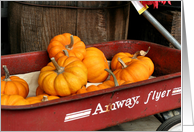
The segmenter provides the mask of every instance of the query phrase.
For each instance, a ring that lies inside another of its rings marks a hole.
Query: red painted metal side
[[[93,46],[99,48],[105,55],[107,59],[111,60],[114,55],[119,52],[127,52],[134,53],[139,50],[146,50],[150,46],[151,48],[149,52],[146,56],[150,57],[153,61],[155,65],[155,72],[154,74],[159,76],[173,73],[180,72],[181,70],[181,51],[176,49],[170,48],[160,45],[157,44],[144,41],[130,40],[126,40],[122,41],[114,41],[106,42],[98,44],[89,45],[86,47],[90,47]],[[8,67],[10,74],[21,74],[30,72],[34,71],[38,71],[47,64],[50,60],[48,57],[48,53],[45,51],[39,51],[35,52],[32,52],[16,54],[8,55],[1,56],[1,65],[6,65]],[[5,74],[4,73],[2,66],[1,67],[1,76]]]
[[[23,130],[28,131],[32,130],[33,131],[55,131],[72,131],[70,130],[76,131],[81,130],[86,131],[97,130],[112,126],[123,122],[130,121],[141,118],[158,113],[181,107],[181,98],[180,94],[173,95],[174,88],[180,88],[181,77],[170,79],[144,85],[131,88],[125,88],[121,86],[118,87],[117,90],[111,92],[103,91],[92,92],[93,96],[89,97],[81,98],[77,100],[69,101],[63,103],[63,99],[65,98],[53,101],[51,101],[53,104],[37,108],[33,108],[33,104],[29,109],[24,110],[22,109],[15,110],[11,109],[1,109],[1,130],[16,130],[21,131]],[[89,113],[84,118],[78,113],[84,110]],[[72,117],[72,120],[68,121],[66,117],[71,114],[75,114],[76,117]],[[110,104],[112,104],[112,109],[114,110],[110,110]],[[42,104],[36,104],[37,107]],[[133,101],[136,100],[136,103]]]
[[[7,65],[8,70],[11,75],[18,74],[22,74],[31,72],[36,71],[40,71],[41,68],[47,65],[47,64],[50,60],[48,56],[48,55],[47,51],[37,51],[35,52],[20,53],[18,54],[5,55],[1,56],[1,76],[5,75],[5,73],[2,67],[2,65]]]
[[[112,58],[114,54],[121,51],[133,53],[138,50],[147,50],[148,46],[152,47],[147,55],[153,60],[156,67],[154,73],[157,77],[152,79],[130,84],[97,91],[78,95],[70,96],[46,102],[31,105],[21,106],[1,106],[1,130],[21,131],[23,130],[28,131],[32,130],[33,131],[50,131],[55,130],[68,131],[72,130],[75,131],[82,130],[86,131],[97,130],[112,126],[123,122],[130,121],[147,116],[181,107],[181,54],[180,50],[173,49],[155,44],[147,42],[131,40],[125,41],[115,41],[99,44],[90,45],[97,47],[103,51],[108,59]],[[46,51],[40,51],[35,54],[31,53],[24,53],[22,57],[17,55],[2,56],[1,60],[3,63],[7,62],[9,66],[10,74],[11,74],[21,68],[18,73],[24,73],[35,70],[41,69],[49,61]],[[28,60],[28,64],[24,64],[22,68],[17,65],[10,65],[14,61],[13,58],[19,59],[21,63]],[[31,67],[35,60],[38,63],[36,68]],[[37,57],[41,53],[42,57]]]

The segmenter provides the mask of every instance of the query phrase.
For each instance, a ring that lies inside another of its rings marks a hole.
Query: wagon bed
[[[182,107],[181,106],[181,51],[176,49],[170,48],[154,43],[144,41],[132,40],[122,40],[118,41],[113,41],[90,45],[87,45],[87,47],[93,46],[99,48],[105,55],[108,60],[111,60],[114,55],[119,52],[127,52],[134,53],[139,50],[146,50],[150,46],[151,48],[149,52],[146,56],[150,57],[154,63],[155,69],[153,74],[154,78],[134,83],[97,91],[87,93],[64,97],[46,102],[23,106],[1,106],[1,130],[22,131],[22,130],[29,131],[72,131],[86,131],[99,130],[125,122],[134,120],[159,113]],[[1,56],[1,65],[6,65],[9,69],[10,75],[27,73],[36,71],[40,71],[42,67],[46,66],[48,62],[50,62],[47,51],[38,51],[34,52],[30,52]],[[1,68],[1,76],[5,74]]]

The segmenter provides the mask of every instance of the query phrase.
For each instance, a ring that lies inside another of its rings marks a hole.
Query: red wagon
[[[151,58],[155,66],[155,69],[153,74],[154,78],[134,83],[111,88],[88,93],[64,97],[55,100],[24,106],[1,106],[1,130],[3,131],[7,130],[14,131],[32,131],[77,131],[81,130],[86,131],[99,130],[125,122],[134,120],[159,113],[179,108],[181,108],[181,51],[176,49],[169,48],[158,44],[143,41],[131,40],[123,40],[121,41],[114,41],[97,44],[89,45],[87,47],[93,46],[99,48],[105,55],[108,60],[111,60],[115,54],[122,51],[127,52],[134,53],[139,50],[146,50],[150,46],[151,48],[147,56]],[[32,52],[16,54],[1,56],[1,65],[7,65],[8,68],[11,75],[20,74],[38,71],[47,64],[50,60],[46,51],[38,51],[36,52]],[[1,68],[1,70],[1,76],[5,74]]]

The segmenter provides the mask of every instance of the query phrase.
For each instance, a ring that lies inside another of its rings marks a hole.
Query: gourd
[[[47,66],[43,67],[40,72],[38,80],[38,83],[40,87],[46,93],[50,95],[63,96],[67,96],[75,93],[83,86],[87,83],[87,69],[83,62],[78,59],[78,58],[70,56],[71,57],[62,56],[56,61],[54,57],[52,59],[51,57],[51,62],[48,63]]]
[[[18,105],[29,105],[30,104],[26,99],[19,95],[8,95],[4,94],[2,95],[1,96],[1,105],[15,105],[13,106]]]
[[[114,71],[117,69],[119,69],[123,68],[123,64],[122,66],[121,62],[118,61],[118,57],[119,58],[124,62],[122,63],[128,64],[134,59],[143,62],[143,63],[149,70],[149,75],[151,76],[153,73],[154,69],[154,65],[152,61],[149,57],[145,57],[145,55],[149,52],[150,48],[149,46],[148,49],[146,52],[142,50],[138,51],[133,55],[129,53],[125,52],[120,52],[115,55],[112,59],[111,64],[111,70]]]
[[[20,95],[25,98],[26,98],[29,92],[29,88],[28,83],[24,80],[17,76],[10,76],[8,69],[6,65],[3,65],[3,68],[5,72],[5,76],[2,76],[1,79],[1,94],[13,95],[17,94],[15,95]]]
[[[93,47],[88,47],[90,48],[86,48],[86,54],[84,60],[83,58],[83,63],[84,63],[88,70],[87,79],[88,77],[88,82],[94,83],[98,83],[102,82],[106,80],[108,76],[108,73],[103,69],[109,69],[108,63],[106,58],[103,52],[97,48]]]
[[[49,55],[50,58],[55,57],[55,60],[58,60],[59,57],[64,56],[66,55],[64,53],[63,50],[67,50],[69,54],[69,56],[73,56],[79,58],[80,60],[84,60],[83,59],[86,53],[86,47],[84,42],[82,41],[81,40],[78,36],[74,36],[69,33],[63,33],[65,34],[60,34],[51,39],[51,40],[47,48],[47,53],[48,51]]]

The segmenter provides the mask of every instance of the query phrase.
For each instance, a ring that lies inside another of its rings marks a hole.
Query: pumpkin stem
[[[67,50],[63,50],[64,54],[68,57],[69,57],[69,54]]]
[[[146,52],[142,50],[140,51],[140,55],[143,56],[144,56],[149,52],[150,48],[150,46],[149,46]]]
[[[43,96],[42,101],[41,99],[42,102],[49,101],[47,96]]]
[[[118,60],[122,66],[123,69],[127,67],[127,65],[123,62],[121,58],[118,57]]]
[[[149,52],[150,48],[150,45],[147,50],[147,51],[142,50],[138,51],[133,55],[132,59],[136,59],[138,55],[144,56]]]
[[[57,70],[58,73],[60,73],[64,72],[64,67],[59,66],[54,57],[52,57],[51,60]]]
[[[73,35],[70,36],[71,41],[69,45],[66,46],[66,50],[67,49],[71,50],[73,47],[74,42]]]
[[[106,71],[113,76],[115,87],[120,85],[118,83],[118,82],[116,77],[112,71],[108,69],[105,69],[105,71]]]
[[[133,55],[132,59],[136,59],[139,54],[140,54],[140,51],[138,51]]]
[[[4,81],[9,81],[10,80],[9,76],[10,77],[9,71],[6,65],[4,65],[2,66],[5,72],[5,77]]]

